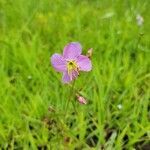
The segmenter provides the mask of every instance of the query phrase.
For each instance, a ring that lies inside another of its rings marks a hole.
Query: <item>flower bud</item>
[[[78,100],[80,104],[87,104],[87,101],[83,96],[77,95],[77,100]]]
[[[87,52],[86,56],[89,58],[91,58],[93,53],[93,48],[90,48]]]

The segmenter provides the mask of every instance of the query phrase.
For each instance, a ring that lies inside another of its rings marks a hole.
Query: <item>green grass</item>
[[[120,150],[124,148],[128,150],[139,149],[150,142],[150,37],[149,0],[119,0],[113,1],[101,0],[72,0],[68,1],[62,0],[0,0],[0,145],[1,149],[57,149],[93,149],[97,150],[103,147],[107,150]],[[50,63],[50,57],[54,52],[62,53],[64,45],[72,41],[79,41],[83,47],[83,53],[85,54],[89,48],[93,47],[93,54],[92,58],[93,70],[88,73],[82,73],[76,81],[75,85],[77,89],[82,89],[82,93],[88,100],[88,105],[80,105],[72,94],[72,101],[74,102],[77,113],[74,113],[74,108],[70,102],[66,113],[65,107],[69,94],[70,86],[61,83],[61,74],[55,72]],[[137,14],[141,14],[144,19],[144,24],[139,27],[136,21]],[[122,105],[122,109],[118,109],[118,105]],[[49,110],[52,106],[55,111]]]

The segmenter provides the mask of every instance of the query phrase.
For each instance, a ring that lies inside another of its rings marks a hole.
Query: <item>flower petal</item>
[[[73,80],[78,77],[79,73],[77,71],[73,70],[71,75],[72,77],[71,76],[72,80]]]
[[[66,60],[62,57],[64,56],[60,56],[62,55],[55,53],[57,54],[53,54],[51,58],[51,61],[52,65],[56,71],[61,72],[63,72],[67,70],[66,64]]]
[[[81,96],[78,96],[77,98],[80,104],[87,104],[87,102],[85,98]]]
[[[68,83],[75,79],[76,77],[77,79],[78,73],[79,72],[73,71],[69,74],[68,73],[68,72],[67,71],[63,73],[63,75],[62,79],[64,83]]]
[[[65,83],[69,83],[71,81],[70,77],[67,72],[64,72],[63,74],[62,81]]]
[[[84,71],[90,71],[92,68],[91,60],[86,56],[80,55],[79,57],[78,55],[77,61],[78,67],[79,65],[79,70]]]
[[[76,42],[73,42],[69,43],[69,44],[65,46],[64,50],[63,55],[66,59],[73,59],[77,57],[81,54],[82,50],[82,48],[80,44],[81,43]]]

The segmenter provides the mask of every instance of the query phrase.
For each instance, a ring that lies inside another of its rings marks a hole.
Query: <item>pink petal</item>
[[[87,104],[87,102],[85,98],[81,96],[78,96],[77,98],[80,104]]]
[[[81,54],[82,50],[82,48],[80,44],[81,43],[76,42],[73,42],[69,43],[69,44],[65,46],[63,54],[64,57],[68,59],[73,59],[77,57]]]
[[[53,54],[51,58],[51,61],[52,65],[56,71],[61,72],[63,72],[67,70],[66,64],[66,60],[63,58],[64,57],[59,54]]]
[[[64,83],[68,83],[75,79],[76,77],[77,79],[78,73],[79,72],[73,71],[72,71],[70,75],[69,75],[67,71],[63,73],[63,75],[62,79]]]
[[[91,60],[86,56],[80,55],[80,57],[79,55],[77,59],[77,63],[79,66],[79,70],[84,71],[90,71],[92,68]]]
[[[71,81],[70,77],[67,72],[64,72],[63,74],[62,81],[65,83],[69,83]]]

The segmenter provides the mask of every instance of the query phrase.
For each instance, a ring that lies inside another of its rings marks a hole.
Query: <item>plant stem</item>
[[[75,96],[73,95],[74,93],[75,80],[74,80],[70,90],[70,93],[68,99],[66,103],[65,109],[66,113],[65,111],[65,116],[66,116],[68,108],[69,103],[72,98],[72,96]]]

